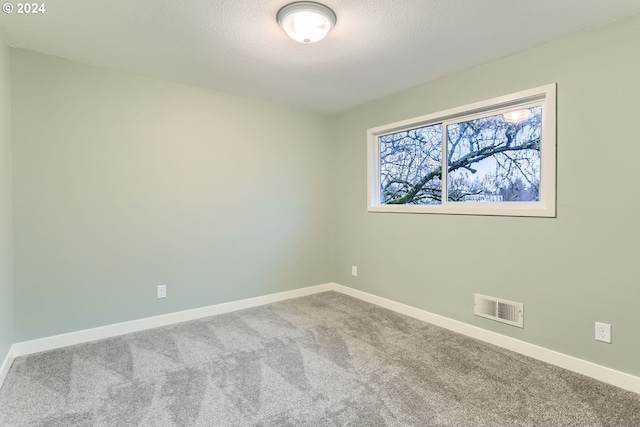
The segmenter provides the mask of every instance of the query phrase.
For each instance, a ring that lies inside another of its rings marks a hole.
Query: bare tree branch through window
[[[438,205],[442,203],[444,191],[448,202],[527,202],[540,200],[542,113],[542,106],[526,108],[525,118],[516,122],[509,121],[501,114],[464,121],[449,123],[445,126],[441,123],[380,136],[380,204]],[[446,135],[446,189],[443,189],[443,131]]]

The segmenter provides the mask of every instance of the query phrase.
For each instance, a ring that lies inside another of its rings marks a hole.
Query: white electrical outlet
[[[168,297],[167,296],[167,292],[166,285],[158,285],[157,288],[157,298],[159,299]]]
[[[611,343],[611,325],[599,322],[595,322],[595,340],[607,343]]]
[[[351,271],[352,276],[357,277],[358,273],[357,270],[357,266],[352,266]]]

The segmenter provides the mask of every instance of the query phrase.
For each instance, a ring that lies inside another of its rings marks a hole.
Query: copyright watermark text
[[[10,14],[14,12],[14,10],[16,14],[43,14],[46,12],[45,3],[14,3],[16,4],[8,3],[4,3],[2,7],[2,11],[6,14]]]

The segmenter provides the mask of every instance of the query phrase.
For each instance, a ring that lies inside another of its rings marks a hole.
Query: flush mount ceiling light
[[[525,120],[529,117],[530,113],[529,109],[520,109],[522,110],[517,110],[508,112],[503,114],[503,117],[505,121],[516,124],[521,122]]]
[[[302,1],[289,4],[281,8],[277,14],[277,21],[290,38],[298,42],[307,44],[316,42],[322,40],[333,27],[336,23],[336,15],[331,9],[324,5],[319,3],[307,1]]]

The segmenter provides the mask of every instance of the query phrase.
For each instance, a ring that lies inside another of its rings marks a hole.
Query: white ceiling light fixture
[[[504,120],[510,123],[516,124],[521,122],[525,120],[529,117],[530,113],[530,109],[522,109],[508,112],[503,114]]]
[[[316,42],[322,40],[336,24],[336,14],[328,7],[319,3],[307,1],[301,1],[288,4],[281,8],[277,14],[277,21],[290,38],[298,42],[307,44]]]

